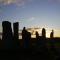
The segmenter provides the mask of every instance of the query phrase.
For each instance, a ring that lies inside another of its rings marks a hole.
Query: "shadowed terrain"
[[[22,33],[22,39],[18,39],[18,32],[19,28],[18,30],[19,26],[18,22],[14,23],[13,24],[13,31],[15,32],[12,33],[11,23],[7,21],[3,21],[2,24],[3,31],[2,34],[2,39],[0,39],[0,53],[1,57],[0,55],[1,59],[17,59],[21,60],[19,59],[24,60],[22,59],[26,60],[24,59],[29,60],[33,59],[34,60],[34,59],[37,60],[41,60],[45,59],[50,60],[54,60],[59,59],[60,55],[60,38],[54,38],[54,32],[53,29],[50,35],[50,38],[46,38],[46,31],[44,27],[42,30],[42,36],[39,36],[38,32],[36,30],[36,38],[31,38],[31,33],[26,30],[26,27],[23,28]]]

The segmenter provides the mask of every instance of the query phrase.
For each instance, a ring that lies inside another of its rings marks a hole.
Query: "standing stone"
[[[11,23],[7,21],[3,21],[2,24],[2,34],[3,46],[4,49],[8,49],[13,48],[13,36],[12,32]]]

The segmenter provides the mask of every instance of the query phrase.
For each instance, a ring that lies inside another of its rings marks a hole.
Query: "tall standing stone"
[[[42,30],[42,37],[46,37],[46,31],[44,27]]]
[[[50,38],[53,38],[54,36],[54,31],[52,29],[52,32],[50,34]]]
[[[7,21],[3,21],[2,24],[2,36],[3,44],[3,48],[8,49],[13,48],[13,36],[12,32],[11,23]]]
[[[13,23],[13,29],[14,33],[13,36],[14,34],[14,39],[15,47],[18,48],[19,44],[19,39],[18,41],[19,36],[19,32],[18,34],[19,28],[19,24],[20,23],[17,22]]]

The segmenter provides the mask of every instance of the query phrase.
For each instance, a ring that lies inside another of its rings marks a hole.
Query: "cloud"
[[[27,20],[31,21],[35,20],[35,17],[32,17]]]
[[[21,6],[28,2],[31,2],[33,0],[0,0],[0,3],[4,5],[17,4],[15,5]]]

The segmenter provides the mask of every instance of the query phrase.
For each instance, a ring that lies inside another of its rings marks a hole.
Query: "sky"
[[[60,32],[59,34],[60,30],[60,0],[0,0],[0,31],[2,31],[2,21],[10,21],[11,23],[18,22],[19,22],[19,29],[22,29],[24,26],[28,28],[29,27],[36,27],[40,26],[38,27],[42,28],[45,27],[43,28],[48,28],[47,30],[50,31],[49,29],[50,27],[50,29],[54,29],[55,31],[55,36],[56,36],[60,37]],[[47,34],[48,36],[48,33]]]

